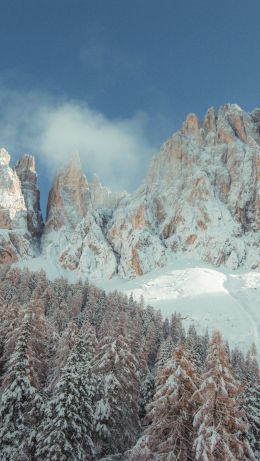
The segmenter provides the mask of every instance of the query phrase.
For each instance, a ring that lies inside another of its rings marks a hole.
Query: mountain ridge
[[[35,255],[37,244],[43,255],[51,254],[60,267],[75,271],[82,276],[97,278],[110,278],[116,275],[126,278],[142,275],[158,267],[163,267],[174,254],[188,253],[203,261],[217,266],[223,265],[231,269],[244,267],[256,269],[260,267],[259,237],[260,223],[260,109],[248,113],[235,104],[225,104],[217,110],[210,108],[201,122],[195,114],[189,114],[180,129],[164,143],[159,154],[152,159],[147,175],[138,189],[132,194],[113,194],[96,179],[90,184],[81,168],[79,156],[75,154],[71,161],[61,169],[55,178],[49,196],[45,227],[43,224],[39,207],[39,192],[36,185],[37,174],[28,173],[34,161],[22,159],[12,174],[10,167],[1,164],[8,161],[6,154],[0,154],[0,174],[10,178],[13,173],[13,184],[17,184],[14,194],[8,185],[0,191],[0,207],[8,190],[10,198],[16,194],[20,201],[20,214],[24,214],[23,223],[16,237],[15,221],[3,230],[3,224],[0,220],[1,248],[12,248],[12,257],[8,257],[6,252],[0,254],[0,262],[8,262]],[[26,206],[21,179],[26,177],[29,184],[31,209]],[[22,163],[24,171],[18,175]],[[19,244],[14,245],[15,237]],[[34,219],[35,224],[29,228]]]

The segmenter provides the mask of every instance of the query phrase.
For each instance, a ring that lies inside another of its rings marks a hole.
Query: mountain
[[[69,163],[58,172],[49,195],[45,227],[43,228],[39,206],[39,192],[36,186],[36,173],[32,157],[24,156],[14,171],[9,167],[9,155],[2,149],[0,166],[1,184],[0,203],[3,216],[0,222],[2,245],[7,256],[2,256],[2,263],[34,255],[36,243],[40,241],[41,252],[44,258],[51,258],[58,266],[92,278],[110,278],[116,275],[127,278],[143,275],[158,267],[162,267],[179,254],[186,254],[197,259],[217,266],[222,265],[230,269],[245,268],[255,269],[260,267],[260,109],[248,113],[235,104],[226,104],[217,110],[210,108],[201,122],[195,114],[190,114],[179,131],[166,141],[157,157],[153,158],[147,175],[140,187],[131,196],[125,193],[116,195],[103,186],[96,176],[93,182],[88,181],[82,170],[78,155],[74,154]]]
[[[24,155],[19,161],[14,170],[9,166],[10,160],[10,156],[5,149],[1,149],[0,152],[0,263],[11,263],[28,256],[36,256],[43,228],[43,222],[40,207],[40,194],[37,188],[37,174],[35,168],[35,162],[33,157],[29,155]]]

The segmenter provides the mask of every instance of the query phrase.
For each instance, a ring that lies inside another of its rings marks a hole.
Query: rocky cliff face
[[[159,156],[154,159],[143,187],[135,195],[135,199],[144,204],[149,228],[158,235],[162,242],[170,251],[192,252],[202,259],[214,264],[225,264],[233,268],[246,264],[253,266],[259,266],[259,163],[260,159],[259,134],[259,111],[248,114],[235,105],[225,105],[218,111],[210,109],[201,123],[194,114],[188,116],[181,130],[165,143]]]
[[[45,255],[52,254],[61,266],[70,270],[76,270],[83,275],[90,275],[94,278],[111,277],[117,272],[117,256],[106,238],[106,227],[111,218],[113,211],[120,201],[126,194],[115,195],[107,188],[103,186],[95,174],[93,182],[88,182],[83,172],[77,153],[60,171],[55,178],[49,196],[45,229],[42,241],[42,248]]]
[[[163,146],[159,155],[153,160],[144,183],[132,196],[121,197],[120,201],[108,202],[109,194],[100,194],[102,187],[96,180],[90,191],[88,202],[91,206],[80,225],[80,231],[75,229],[72,240],[68,239],[65,249],[61,250],[60,262],[64,266],[99,276],[111,276],[117,273],[123,277],[140,275],[162,265],[177,252],[189,253],[195,257],[217,265],[223,264],[234,269],[242,265],[253,267],[259,267],[259,247],[260,185],[259,181],[260,147],[260,111],[256,110],[248,114],[235,105],[226,105],[217,110],[209,109],[202,122],[193,113],[188,116],[180,131],[173,135]],[[95,270],[92,266],[91,260],[95,261]]]
[[[74,228],[77,223],[86,215],[89,206],[90,196],[89,186],[86,177],[82,172],[79,155],[75,152],[72,156],[69,162],[61,170],[55,178],[53,184],[52,188],[49,194],[46,219],[46,231],[57,230],[64,226],[70,228]]]
[[[36,238],[36,240],[40,238],[44,227],[40,204],[40,193],[37,186],[37,174],[35,166],[35,160],[33,156],[26,154],[18,161],[15,169],[18,177],[19,177],[21,186],[21,191],[24,198],[27,215],[27,224],[28,230],[32,236]]]
[[[122,277],[131,277],[143,274],[165,263],[177,253],[186,254],[216,265],[224,265],[233,269],[243,266],[253,268],[260,268],[260,109],[248,114],[238,106],[226,104],[218,110],[210,108],[201,122],[194,113],[189,115],[180,130],[163,145],[159,155],[153,159],[147,175],[140,188],[132,195],[123,194],[116,196],[101,184],[96,176],[93,182],[88,182],[82,170],[78,156],[74,156],[55,178],[49,197],[46,224],[42,241],[43,253],[65,268],[76,271],[85,276],[109,278],[116,274]],[[10,173],[3,175],[10,186],[4,188],[2,203],[7,202],[6,189],[10,205],[13,190],[18,197],[13,208],[9,205],[9,211],[1,224],[22,220],[27,212],[28,231],[33,235],[42,226],[35,193],[36,182],[33,175],[34,167],[29,157],[17,166],[18,177],[8,166],[8,157],[2,153],[1,168]],[[28,221],[28,209],[32,214]]]
[[[27,156],[22,157],[15,171],[9,166],[10,160],[10,156],[5,149],[0,149],[0,263],[11,263],[28,256],[33,256],[35,251],[36,235],[39,239],[42,228],[42,224],[39,201],[39,192],[36,185],[36,176],[34,161],[33,157]]]

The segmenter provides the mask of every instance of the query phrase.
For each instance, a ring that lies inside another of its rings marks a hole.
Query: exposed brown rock
[[[9,210],[3,207],[0,207],[0,229],[11,229],[12,227],[12,220],[10,216]]]
[[[191,235],[186,239],[185,244],[188,245],[193,245],[193,244],[197,239],[197,235],[193,234]]]
[[[238,114],[234,114],[231,116],[229,116],[229,121],[234,131],[236,136],[242,141],[246,143],[247,141],[247,137],[244,122],[242,116]]]
[[[52,188],[49,194],[47,209],[46,224],[46,230],[54,229],[58,229],[64,225],[73,227],[86,215],[90,201],[90,196],[88,183],[86,178],[82,171],[79,156],[76,154],[72,156],[70,161],[55,178],[53,184]]]
[[[132,256],[131,260],[132,266],[133,269],[135,274],[140,276],[143,275],[143,272],[140,264],[138,255],[137,246],[134,246],[136,247],[132,249]]]
[[[155,211],[155,215],[158,222],[159,223],[163,222],[165,220],[166,216],[166,212],[164,208],[161,200],[157,198],[154,199]]]
[[[186,119],[186,120],[183,125],[182,130],[182,131],[184,134],[189,136],[198,135],[200,127],[200,123],[198,117],[194,114],[189,114]]]
[[[18,162],[16,166],[16,171],[21,183],[21,187],[24,198],[27,211],[27,226],[29,231],[33,237],[40,238],[44,227],[40,204],[40,192],[37,186],[37,174],[35,164],[35,159],[32,155],[24,154]]]
[[[207,225],[204,221],[200,220],[197,222],[197,227],[201,230],[205,230],[207,229]]]
[[[163,235],[164,239],[167,239],[175,233],[176,229],[176,227],[180,224],[184,224],[185,221],[183,217],[181,216],[176,216],[168,223],[164,226],[163,231]]]
[[[204,119],[203,125],[204,129],[208,132],[216,132],[217,126],[217,116],[216,112],[214,108],[210,108],[207,112]]]
[[[136,229],[141,229],[146,225],[145,210],[144,206],[142,206],[133,214],[132,215],[131,220],[133,228]]]
[[[0,242],[0,264],[10,264],[15,262],[18,260],[17,255],[15,251],[12,247],[11,245],[10,245],[6,242]]]
[[[233,136],[230,132],[223,129],[220,129],[218,132],[218,137],[219,141],[225,143],[225,144],[229,144],[233,142],[234,141],[234,137]]]

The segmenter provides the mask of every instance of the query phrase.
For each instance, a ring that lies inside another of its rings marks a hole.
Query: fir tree
[[[218,461],[223,460],[238,461],[255,460],[254,455],[245,437],[248,427],[244,419],[246,414],[240,409],[240,399],[242,391],[239,384],[233,376],[228,360],[225,346],[220,335],[217,331],[213,336],[206,361],[205,367],[205,371],[202,376],[202,383],[198,391],[194,393],[192,400],[199,405],[194,418],[194,426],[197,432],[194,443],[195,461]]]
[[[31,353],[30,346],[30,336],[31,318],[27,314],[23,321],[21,331],[14,351],[8,363],[7,371],[5,375],[3,386],[4,390],[1,398],[0,411],[0,431],[1,461],[27,461],[31,459],[30,454],[33,449],[31,442],[31,434],[37,418],[37,411],[41,405],[41,401],[37,392],[31,381],[32,377],[30,362]]]
[[[154,375],[149,369],[148,372],[145,378],[141,384],[140,395],[140,410],[139,414],[142,419],[146,414],[146,409],[149,404],[150,404],[154,397],[155,389],[155,380]]]
[[[154,457],[149,458],[162,461],[174,460],[187,461],[191,459],[192,440],[192,410],[191,397],[197,388],[197,375],[183,344],[179,345],[175,350],[172,357],[167,363],[164,369],[159,370],[156,385],[156,391],[153,402],[148,406],[147,423],[149,424],[145,431],[139,447],[140,456],[140,459],[145,459],[145,453],[152,453]],[[143,451],[140,450],[140,446],[143,446]]]
[[[94,383],[83,338],[80,334],[65,367],[63,369],[59,380],[55,386],[53,395],[47,405],[44,419],[39,429],[37,440],[38,445],[36,453],[37,459],[44,459],[47,461],[84,461],[93,459],[93,444],[91,436],[92,434],[93,414],[92,403],[95,390]]]
[[[170,325],[170,333],[172,337],[173,344],[176,345],[181,341],[183,342],[185,339],[185,333],[184,329],[182,325],[181,315],[177,313],[174,313],[171,318]]]
[[[95,370],[96,374],[100,377],[101,395],[96,407],[95,419],[96,423],[97,442],[101,454],[115,453],[123,450],[134,443],[137,435],[140,429],[138,412],[139,413],[138,403],[139,397],[139,384],[137,375],[138,363],[131,351],[131,346],[125,330],[125,326],[122,315],[118,322],[110,325],[111,336],[106,336],[100,343],[99,350],[94,362]]]
[[[254,343],[248,352],[246,357],[247,367],[247,384],[245,396],[244,406],[247,416],[250,427],[249,428],[248,440],[254,452],[257,459],[260,459],[260,391],[259,374],[259,370],[257,361],[256,357],[257,351]]]

